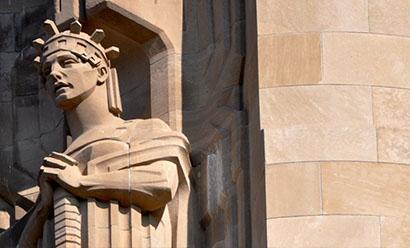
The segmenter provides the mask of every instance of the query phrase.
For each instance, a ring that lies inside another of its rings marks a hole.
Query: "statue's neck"
[[[74,141],[83,134],[92,130],[103,126],[116,125],[122,123],[122,119],[116,117],[109,112],[108,107],[106,91],[104,85],[100,86],[97,86],[93,93],[85,99],[75,108],[71,110],[65,111],[65,115],[71,135]]]

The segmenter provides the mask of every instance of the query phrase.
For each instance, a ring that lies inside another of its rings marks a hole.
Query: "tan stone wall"
[[[409,187],[410,133],[408,128],[410,121],[410,15],[410,2],[397,0],[346,0],[278,1],[257,0],[259,94],[260,120],[264,132],[266,177],[266,215],[268,246],[283,247],[299,246],[410,247]]]

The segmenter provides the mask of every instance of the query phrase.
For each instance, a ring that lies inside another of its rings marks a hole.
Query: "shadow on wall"
[[[226,0],[215,1],[211,0],[202,1],[184,1],[182,64],[183,130],[192,144],[193,176],[195,188],[198,195],[198,213],[203,234],[203,239],[202,243],[204,247],[249,247],[249,218],[247,209],[249,209],[247,149],[246,142],[247,132],[245,114],[242,108],[242,78],[245,54],[244,42],[245,38],[245,5],[243,0],[236,1]]]
[[[112,65],[117,69],[120,84],[121,97],[124,111],[121,116],[125,120],[140,118],[151,118],[150,75],[150,65],[149,60],[143,49],[139,43],[112,28],[103,21],[100,21],[96,20],[88,21],[84,26],[83,32],[91,33],[97,28],[103,29],[107,37],[102,41],[102,45],[105,47],[115,46],[120,48],[120,57],[112,61]]]

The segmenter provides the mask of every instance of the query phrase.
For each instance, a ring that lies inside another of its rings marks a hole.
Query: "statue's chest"
[[[101,140],[92,143],[69,155],[79,162],[79,167],[83,174],[96,174],[109,171],[109,163],[103,163],[107,160],[110,161],[109,157],[115,157],[115,154],[123,154],[129,152],[129,145],[125,142],[114,140]],[[123,160],[125,158],[118,158]],[[122,161],[125,163],[128,161]]]

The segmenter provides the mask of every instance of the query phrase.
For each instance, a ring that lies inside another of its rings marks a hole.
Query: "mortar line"
[[[315,214],[297,215],[289,215],[285,216],[269,217],[265,219],[269,220],[282,219],[290,218],[294,218],[313,217],[330,217],[334,216],[338,217],[340,216],[357,217],[376,217],[380,218],[380,215],[362,214],[340,214],[334,213],[336,214],[322,214],[324,215],[319,214]]]
[[[362,160],[303,160],[299,161],[285,161],[281,162],[265,163],[266,166],[286,165],[289,164],[308,163],[373,163],[382,164],[393,165],[406,166],[410,166],[410,163],[401,163],[384,161],[380,161]]]

